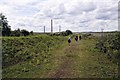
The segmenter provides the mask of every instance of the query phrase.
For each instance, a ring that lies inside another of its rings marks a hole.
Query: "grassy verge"
[[[4,45],[9,45],[8,49],[10,50],[13,50],[11,49],[9,49],[10,45],[12,44],[14,50],[16,50],[17,46],[19,49],[21,41],[24,45],[23,52],[27,49],[28,52],[29,50],[29,55],[33,53],[37,53],[37,57],[36,58],[36,54],[33,54],[31,59],[8,65],[7,67],[3,68],[3,77],[6,78],[48,78],[60,77],[69,78],[114,78],[118,76],[118,66],[108,59],[106,54],[98,51],[95,47],[96,47],[96,38],[91,37],[84,39],[80,40],[77,44],[73,39],[71,46],[68,46],[67,42],[64,42],[68,39],[67,38],[59,37],[52,36],[52,37],[45,35],[43,36],[35,36],[27,38],[19,38],[13,39],[14,43],[8,42],[11,41],[8,37],[7,42],[5,37],[5,39],[6,43]],[[26,54],[19,56],[19,57],[25,58],[26,60]],[[10,58],[8,57],[9,62],[11,60],[11,56]],[[16,39],[20,42],[16,43]],[[19,51],[18,49],[17,55],[19,55]],[[19,44],[18,47],[16,44]],[[16,54],[17,53],[13,54],[16,55]]]
[[[118,77],[118,65],[112,63],[107,57],[108,56],[103,53],[101,53],[96,49],[95,48],[96,41],[93,39],[85,39],[87,40],[83,40],[79,42],[79,52],[75,54],[78,56],[74,58],[76,59],[73,60],[75,60],[73,66],[74,64],[73,68],[76,74],[75,75],[76,77],[85,78],[111,78]]]
[[[3,78],[14,78],[18,77],[21,78],[21,77],[25,78],[42,77],[45,73],[49,73],[45,71],[51,70],[50,69],[49,64],[50,66],[50,57],[55,54],[52,53],[52,51],[53,51],[60,47],[63,42],[67,39],[63,37],[50,36],[46,35],[42,35],[40,36],[24,37],[16,38],[18,37],[5,37],[2,39],[3,43],[3,66]]]

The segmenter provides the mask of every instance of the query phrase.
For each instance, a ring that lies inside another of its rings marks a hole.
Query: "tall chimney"
[[[45,25],[44,27],[44,34],[45,32]]]
[[[59,32],[61,32],[61,26],[59,24]]]
[[[51,33],[53,33],[53,20],[51,18]]]

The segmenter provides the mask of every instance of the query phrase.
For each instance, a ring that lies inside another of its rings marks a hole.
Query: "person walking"
[[[79,40],[83,39],[82,38],[81,34],[79,37]]]
[[[71,43],[71,38],[69,36],[68,41],[69,47]]]
[[[75,41],[78,42],[78,36],[75,36]]]

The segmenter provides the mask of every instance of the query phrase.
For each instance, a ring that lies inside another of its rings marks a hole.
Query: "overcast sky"
[[[59,27],[60,25],[62,29],[60,30],[64,31],[67,29],[71,30],[75,32],[90,31],[101,31],[102,27],[104,30],[105,31],[114,31],[118,30],[118,1],[120,0],[0,0],[0,12],[4,14],[8,19],[10,27],[11,25],[12,30],[20,28],[21,29],[26,29],[30,31],[39,32],[43,32],[43,26],[46,26],[46,31],[49,32],[50,30],[50,20],[53,19],[54,25],[54,32],[58,32],[59,31]]]

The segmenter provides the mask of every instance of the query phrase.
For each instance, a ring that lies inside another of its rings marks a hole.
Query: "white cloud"
[[[0,12],[3,12],[8,18],[8,20],[13,29],[22,28],[30,30],[39,31],[43,31],[43,26],[46,26],[46,30],[49,31],[50,31],[50,20],[53,19],[54,21],[54,31],[58,31],[59,30],[58,28],[60,24],[63,30],[69,29],[73,31],[100,31],[103,27],[106,31],[117,30],[118,25],[117,27],[118,9],[118,0],[105,0],[101,1],[95,0],[57,0],[1,0],[0,5]]]

